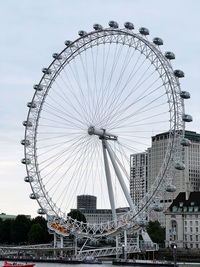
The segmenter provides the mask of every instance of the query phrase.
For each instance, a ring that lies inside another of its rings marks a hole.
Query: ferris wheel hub
[[[93,126],[90,126],[88,129],[88,134],[91,135],[95,135],[99,136],[100,139],[113,140],[115,141],[119,139],[118,138],[117,136],[106,131],[105,129],[101,128],[97,128]]]

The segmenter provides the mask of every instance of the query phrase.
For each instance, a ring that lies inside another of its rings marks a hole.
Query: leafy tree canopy
[[[147,231],[149,235],[153,242],[158,243],[165,243],[165,228],[161,227],[160,223],[157,221],[149,221],[148,228],[147,226]]]
[[[86,220],[85,215],[78,210],[74,210],[76,209],[72,210],[69,214],[68,212],[68,216],[69,216],[74,219],[75,219],[80,222],[82,221],[82,222],[86,223]]]

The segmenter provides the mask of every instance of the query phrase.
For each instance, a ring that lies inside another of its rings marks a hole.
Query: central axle
[[[113,140],[117,140],[118,138],[117,136],[112,134],[108,132],[104,129],[100,128],[97,128],[93,126],[90,126],[88,129],[88,134],[91,135],[95,135],[99,136],[100,139]]]

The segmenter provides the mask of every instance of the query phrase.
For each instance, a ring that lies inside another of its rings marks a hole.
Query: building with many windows
[[[131,176],[130,183],[130,194],[133,201],[136,206],[144,196],[147,190],[147,154],[145,151],[144,153],[140,153],[134,154],[130,156],[130,178]]]
[[[183,248],[200,249],[200,192],[193,192],[189,193],[181,192],[173,201],[165,213],[166,219],[166,247],[170,247],[171,243],[176,243],[178,248]]]
[[[131,196],[133,200],[136,204],[140,201],[147,190],[151,187],[156,176],[163,162],[164,157],[166,152],[169,135],[169,131],[164,133],[158,134],[152,137],[152,143],[150,148],[148,148],[146,152],[138,154],[131,155],[130,160],[130,190]],[[196,192],[200,190],[200,135],[195,132],[191,131],[185,131],[185,138],[190,139],[191,145],[186,147],[182,146],[182,159],[186,166],[184,171],[176,170],[175,175],[173,179],[173,183],[176,187],[176,191],[172,193],[167,192],[163,194],[163,198],[160,200],[164,207],[164,210],[168,210],[167,209],[180,192],[185,192],[187,191]],[[152,212],[149,219],[154,220],[158,220],[164,227],[165,223],[165,217],[163,212]],[[147,158],[142,161],[145,156]],[[144,173],[145,168],[146,170],[145,176]],[[138,189],[140,189],[140,193],[138,193]]]
[[[96,209],[96,204],[97,200],[96,196],[88,195],[78,195],[77,198],[77,209],[81,209],[94,210]]]

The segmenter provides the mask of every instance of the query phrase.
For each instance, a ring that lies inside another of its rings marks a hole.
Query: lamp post
[[[177,246],[174,242],[173,247],[173,251],[174,263],[174,267],[176,267],[176,250]]]

